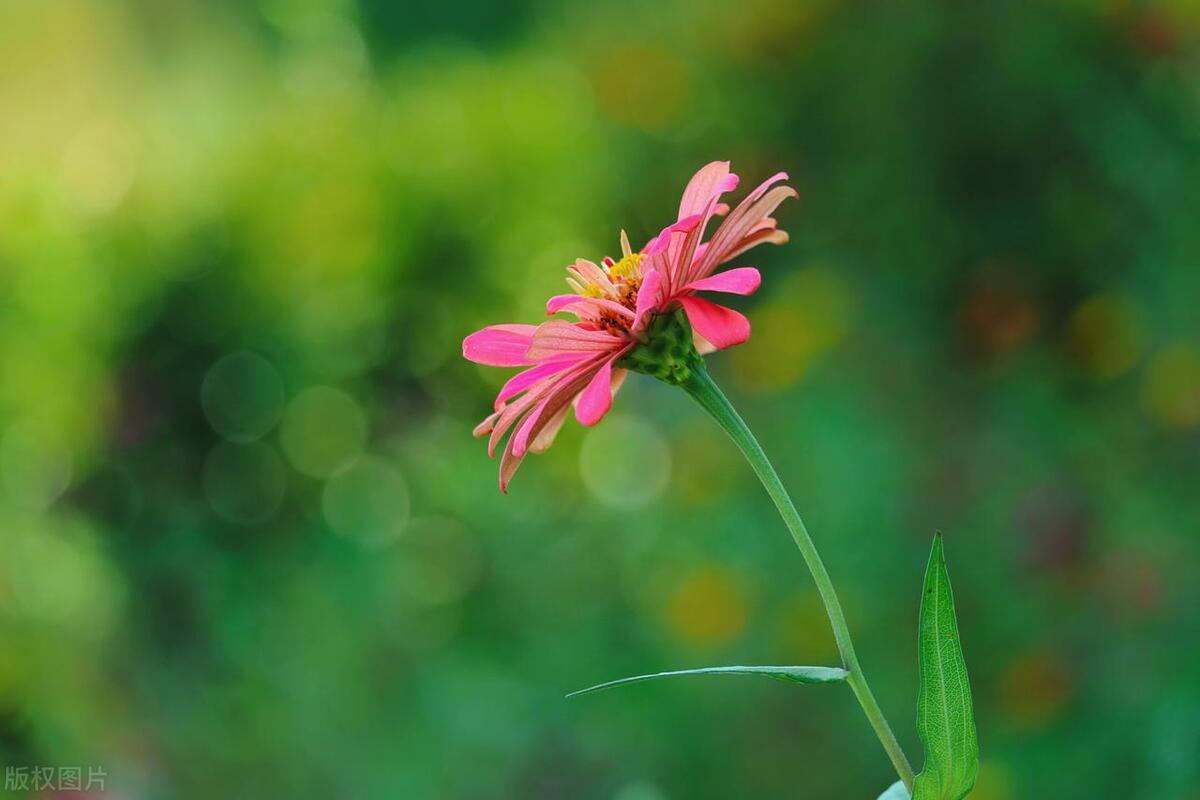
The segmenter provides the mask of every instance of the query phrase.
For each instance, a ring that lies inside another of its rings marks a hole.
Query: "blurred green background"
[[[384,0],[5,0],[0,5],[0,759],[4,765],[103,765],[112,798],[874,798],[895,776],[844,687],[801,687],[749,679],[690,679],[563,701],[566,691],[627,674],[718,663],[835,663],[833,641],[809,578],[765,495],[731,446],[683,393],[634,375],[608,419],[590,431],[570,423],[550,453],[528,461],[504,498],[482,444],[469,435],[507,373],[462,361],[461,337],[493,321],[535,322],[571,260],[615,253],[621,226],[639,243],[672,219],[685,180],[705,161],[728,157],[747,187],[784,168],[803,196],[779,212],[793,243],[753,253],[765,287],[745,304],[756,330],[750,344],[710,358],[710,366],[773,455],[830,566],[880,701],[915,761],[916,623],[920,582],[932,531],[944,530],[976,700],[983,762],[975,798],[1200,798],[1200,9],[1195,2],[813,2],[409,3]]]

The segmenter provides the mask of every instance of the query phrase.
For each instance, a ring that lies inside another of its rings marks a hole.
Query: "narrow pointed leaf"
[[[839,668],[804,666],[722,666],[672,671],[628,677],[600,684],[568,694],[568,698],[619,686],[663,678],[697,675],[724,674],[749,675],[761,675],[785,681],[808,684],[818,684],[844,681],[849,673]]]
[[[877,800],[911,800],[912,796],[901,781],[897,781],[880,796]]]
[[[952,592],[944,558],[942,537],[939,532],[935,536],[924,582],[919,625],[920,687],[918,703],[918,731],[925,748],[926,758],[922,773],[915,779],[913,800],[960,800],[973,788],[978,770],[978,749],[969,682],[955,615]]]

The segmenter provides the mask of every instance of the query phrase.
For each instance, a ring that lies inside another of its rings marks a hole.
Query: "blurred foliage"
[[[974,687],[983,761],[975,798],[1200,798],[1200,495],[1200,9],[1191,1],[846,2],[842,0],[636,3],[112,0],[10,1],[0,4],[0,754],[4,765],[104,764],[115,797],[695,798],[872,797],[891,782],[887,762],[842,688],[725,681],[646,685],[565,702],[564,692],[623,675],[720,663],[835,663],[831,637],[804,569],[750,471],[682,393],[633,377],[609,420],[586,433],[571,424],[550,453],[529,462],[504,498],[482,446],[468,435],[504,375],[460,361],[461,336],[490,321],[535,321],[571,259],[615,252],[620,226],[642,241],[670,218],[685,179],[704,161],[729,157],[748,183],[787,168],[804,198],[781,213],[793,243],[756,255],[766,283],[749,307],[756,338],[710,363],[778,463],[832,570],[880,700],[915,758],[916,620],[926,542],[943,528]]]

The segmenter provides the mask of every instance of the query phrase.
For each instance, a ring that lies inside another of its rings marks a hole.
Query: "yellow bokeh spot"
[[[780,614],[778,632],[779,646],[784,655],[803,660],[789,663],[809,663],[805,659],[812,660],[816,663],[840,663],[841,659],[834,639],[829,627],[828,616],[820,597],[814,589],[797,593],[786,601]]]
[[[1009,800],[1015,796],[1008,770],[994,762],[983,760],[980,764],[976,784],[970,795],[973,800]]]
[[[710,435],[706,424],[690,424],[679,430],[673,445],[676,462],[680,465],[672,479],[671,492],[690,508],[713,504],[720,501],[736,481],[732,479],[731,463],[724,448],[725,443]],[[708,420],[697,419],[696,423],[708,423]]]
[[[673,634],[689,645],[715,647],[726,643],[742,632],[748,617],[748,602],[738,577],[726,567],[713,565],[700,568],[685,576],[669,597],[666,608],[666,621]]]
[[[1115,294],[1102,294],[1090,298],[1075,311],[1070,320],[1067,335],[1067,347],[1072,358],[1090,375],[1099,380],[1110,380],[1126,372],[1135,364],[1143,349],[1145,336],[1136,307],[1128,297]]]
[[[82,213],[97,214],[113,210],[127,194],[133,184],[136,162],[134,133],[116,118],[93,121],[82,127],[74,134],[62,154],[59,164],[59,176],[64,199],[69,206]]]
[[[681,117],[690,94],[689,79],[685,65],[675,53],[657,46],[642,44],[620,46],[608,51],[603,59],[597,60],[593,79],[598,104],[607,117],[630,127],[647,131],[661,129]]]
[[[1004,711],[1012,722],[1022,727],[1035,728],[1043,726],[1053,721],[1061,715],[1073,689],[1068,668],[1057,655],[1047,652],[1032,652],[1021,656],[1007,667],[1001,680],[1000,691]]]
[[[1191,428],[1200,425],[1200,350],[1189,344],[1177,343],[1167,347],[1154,357],[1146,373],[1142,389],[1142,400],[1147,413],[1157,421],[1167,426],[1175,428]]]
[[[806,376],[818,358],[843,340],[853,320],[856,303],[852,288],[836,272],[823,268],[807,268],[794,274],[773,291],[771,300],[753,314],[753,334],[748,343],[737,350],[735,364],[740,381],[748,388],[769,391],[785,388]]]

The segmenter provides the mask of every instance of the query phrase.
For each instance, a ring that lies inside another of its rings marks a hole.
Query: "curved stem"
[[[901,780],[911,790],[913,782],[913,770],[870,689],[857,658],[841,606],[827,571],[803,522],[771,463],[748,427],[700,363],[692,365],[689,376],[679,384],[717,421],[742,452],[766,489],[787,526],[811,573],[828,614],[843,666],[850,674],[847,680]]]

